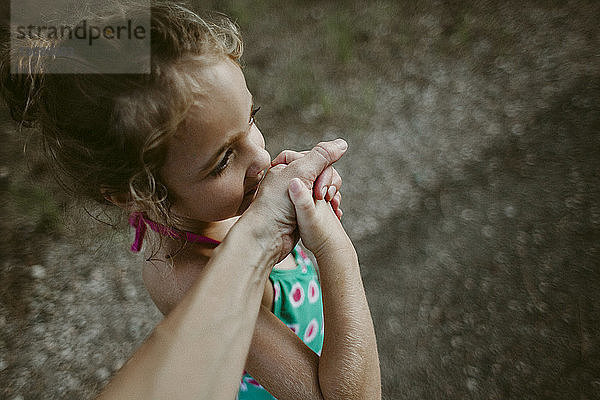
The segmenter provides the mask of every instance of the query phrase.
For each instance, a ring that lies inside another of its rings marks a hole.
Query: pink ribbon
[[[220,242],[211,238],[186,231],[180,231],[166,226],[146,218],[142,212],[134,212],[129,217],[129,224],[136,229],[135,239],[131,247],[131,251],[138,252],[141,250],[146,230],[146,223],[154,231],[164,236],[175,238],[184,239],[189,242],[198,243],[205,243],[217,245],[221,243]]]

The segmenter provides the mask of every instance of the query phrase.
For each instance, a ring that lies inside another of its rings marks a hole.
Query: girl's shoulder
[[[151,257],[143,261],[142,270],[142,278],[145,286],[151,298],[159,310],[165,315],[176,306],[185,293],[189,290],[200,274],[209,260],[209,257],[200,256],[195,258],[174,256],[172,259],[163,255],[164,256]]]

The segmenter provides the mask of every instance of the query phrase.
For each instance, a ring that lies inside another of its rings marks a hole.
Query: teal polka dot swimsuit
[[[316,268],[300,247],[296,246],[292,252],[297,266],[294,270],[281,270],[273,269],[269,276],[274,288],[273,313],[293,331],[310,348],[316,353],[320,355],[323,342],[323,309],[321,291]],[[237,400],[276,399],[249,374],[245,373],[242,377],[238,394]]]

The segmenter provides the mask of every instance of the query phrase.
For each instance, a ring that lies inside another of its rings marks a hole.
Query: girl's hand
[[[310,190],[298,179],[293,179],[290,183],[288,190],[291,199],[295,209],[300,236],[305,246],[318,258],[321,253],[334,251],[337,249],[335,243],[342,235],[346,236],[339,221],[336,220],[334,212],[327,202],[323,200],[313,200]]]
[[[343,214],[341,207],[341,194],[339,191],[342,184],[342,178],[333,166],[328,166],[319,176],[315,182],[313,189],[313,195],[316,200],[325,200],[332,203],[331,205],[336,215],[340,221]],[[309,152],[307,151],[298,152],[291,150],[284,150],[271,162],[271,166],[274,166],[282,164],[286,165],[305,156]]]
[[[347,143],[341,139],[320,143],[302,157],[292,161],[288,164],[280,164],[271,168],[264,177],[254,200],[232,229],[239,228],[244,226],[249,227],[259,242],[270,248],[275,254],[275,262],[281,261],[288,254],[296,243],[298,238],[296,219],[296,212],[288,194],[288,187],[291,179],[298,178],[309,192],[313,190],[314,183],[324,170],[340,158],[347,149]]]

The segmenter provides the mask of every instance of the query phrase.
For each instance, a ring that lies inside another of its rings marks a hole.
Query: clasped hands
[[[243,223],[245,221],[260,230],[259,235],[266,240],[272,240],[275,244],[276,258],[280,260],[288,254],[296,243],[298,239],[296,216],[296,211],[290,197],[290,185],[294,179],[302,183],[303,189],[311,192],[315,201],[324,200],[329,202],[338,219],[343,215],[340,207],[341,197],[339,192],[342,182],[340,175],[332,166],[347,151],[347,143],[340,138],[333,141],[321,142],[309,151],[298,152],[290,150],[285,150],[272,160],[271,166],[262,181],[254,200],[237,223]]]

